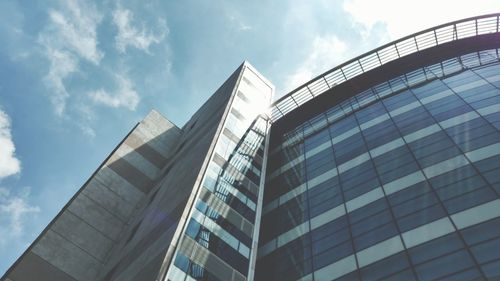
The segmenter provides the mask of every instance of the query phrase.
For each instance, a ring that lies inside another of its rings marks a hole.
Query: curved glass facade
[[[500,67],[498,49],[467,54],[419,69],[379,84],[335,105],[286,133],[272,138],[280,138],[270,150],[264,198],[256,274],[256,280],[489,280],[500,277]]]

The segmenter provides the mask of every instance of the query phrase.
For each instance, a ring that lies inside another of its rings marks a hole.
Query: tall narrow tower
[[[268,124],[265,113],[271,103],[274,87],[248,63],[244,62],[202,106],[180,130],[154,110],[130,132],[29,248],[4,276],[5,281],[35,281],[164,280],[167,273],[173,281],[182,275],[206,278],[213,276],[221,280],[244,280],[253,272],[258,231],[255,226],[258,201],[262,196],[260,185],[264,151],[264,140]]]

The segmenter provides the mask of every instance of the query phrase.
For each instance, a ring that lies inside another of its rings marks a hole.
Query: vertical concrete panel
[[[132,217],[139,203],[144,200],[160,169],[168,160],[177,144],[182,131],[155,111],[152,111],[122,142],[105,161],[58,215],[9,271],[9,278],[13,281],[38,280],[93,281],[116,245],[120,237],[125,236],[123,230]],[[154,235],[160,236],[161,232]],[[134,252],[138,252],[139,247]]]
[[[102,264],[92,256],[51,230],[49,230],[35,246],[32,251],[39,256],[51,264],[79,281],[84,281],[93,280],[96,276]]]
[[[125,144],[138,153],[154,165],[160,170],[165,164],[167,160],[164,156],[157,151],[149,144],[144,140],[136,133],[134,132],[126,139]]]
[[[120,176],[131,184],[138,189],[144,193],[148,193],[151,188],[153,181],[131,164],[123,158],[113,156],[110,160],[107,165],[110,168]]]
[[[109,167],[105,167],[100,170],[94,178],[95,179],[118,195],[126,201],[132,204],[132,205],[136,205],[139,200],[143,197],[143,192],[135,187],[130,183],[124,179],[111,169]]]
[[[103,262],[112,246],[112,240],[102,233],[84,221],[67,210],[66,210],[53,225],[51,229],[52,230],[82,249],[98,260]]]
[[[115,156],[125,160],[150,179],[153,180],[155,179],[159,168],[157,167],[125,143],[115,152]]]
[[[182,133],[182,131],[172,123],[156,111],[152,110],[141,122],[135,131],[137,135],[141,138],[144,143],[146,143],[166,158],[170,158],[173,154],[173,150],[176,146]]]
[[[134,281],[155,280],[158,274],[158,270],[161,265],[164,256],[163,251],[159,254],[152,260],[146,265],[141,268],[140,271],[130,280]]]
[[[175,228],[170,228],[166,231],[165,231],[149,242],[147,246],[142,248],[138,251],[133,253],[135,254],[132,259],[129,257],[130,262],[126,266],[122,267],[120,272],[116,276],[113,280],[127,281],[134,280],[134,277],[140,273],[147,265],[154,261],[155,257],[161,254],[163,258],[167,247],[168,246],[166,242],[170,241],[175,230]],[[156,279],[161,262],[156,268],[151,268],[155,274],[146,274],[149,276],[154,276]],[[145,281],[155,279],[142,279]]]
[[[116,240],[119,236],[123,227],[124,222],[120,221],[119,218],[113,215],[99,205],[83,194],[80,194],[67,209],[79,217],[93,227],[103,233],[106,233],[109,238]]]
[[[127,201],[95,179],[92,179],[86,187],[82,192],[85,195],[90,198],[97,203],[110,212],[117,216],[123,221],[127,221],[134,209],[135,204]]]
[[[51,264],[45,260],[34,253],[30,251],[24,257],[21,263],[10,273],[5,281],[55,281],[53,280],[62,281],[78,281],[72,277]]]

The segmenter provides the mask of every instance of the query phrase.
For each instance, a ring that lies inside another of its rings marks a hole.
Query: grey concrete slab
[[[33,252],[50,263],[51,264],[79,281],[86,281],[93,280],[96,276],[101,265],[101,263],[93,257],[74,244],[65,239],[61,236],[53,231],[49,230],[33,248]]]
[[[168,231],[161,232],[158,238],[151,239],[152,243],[150,243],[141,248],[141,250],[137,252],[137,254],[131,257],[133,258],[127,266],[122,268],[122,270],[113,280],[127,281],[134,280],[134,277],[140,273],[145,267],[155,260],[155,259],[159,254],[163,257],[165,253],[168,246],[166,242],[171,240],[175,228],[169,228]],[[155,272],[155,274],[147,274],[148,276],[152,276],[157,277],[160,264],[157,264],[157,267],[153,269]],[[154,279],[142,279],[145,280],[156,280]]]
[[[153,109],[146,116],[141,122],[141,127],[143,127],[151,134],[155,136],[161,135],[165,132],[172,130],[172,134],[180,134],[181,130],[174,124],[164,117],[157,111]]]
[[[125,140],[125,144],[129,146],[140,154],[146,159],[156,166],[156,167],[160,169],[166,164],[167,158],[163,156],[160,152],[156,151],[152,146],[147,143],[142,139],[134,132]]]
[[[105,209],[117,216],[123,221],[127,221],[131,215],[134,210],[135,205],[127,201],[122,197],[105,186],[99,181],[92,179],[85,188],[82,192],[84,194],[93,200],[100,205]]]
[[[142,139],[144,143],[148,143],[153,148],[166,158],[169,158],[172,154],[172,150],[177,144],[178,140],[182,133],[182,130],[180,129],[156,111],[152,109],[135,130],[135,133]]]
[[[177,145],[181,130],[153,110],[124,140],[80,190],[70,203],[46,229],[32,246],[33,252],[28,252],[22,256],[11,272],[20,276],[20,280],[45,280],[92,281],[119,240],[124,235],[122,230],[126,224],[133,216],[139,202],[144,202],[145,196],[151,187],[160,169],[168,160],[165,156],[170,156]],[[33,270],[40,271],[42,274],[29,274]],[[140,247],[134,253],[141,253]],[[66,277],[58,276],[66,273]],[[47,271],[47,276],[42,273]],[[115,249],[116,253],[121,249]]]
[[[78,281],[72,277],[51,264],[39,256],[34,253],[30,251],[24,257],[22,262],[11,272],[6,280],[7,281],[55,281],[53,280],[62,281]]]
[[[108,167],[103,167],[97,174],[94,179],[100,182],[105,186],[117,194],[126,201],[133,205],[137,204],[139,200],[143,198],[144,192],[140,190],[134,186]]]
[[[155,280],[158,275],[158,270],[160,267],[164,257],[164,253],[162,251],[161,253],[157,255],[154,259],[150,261],[140,269],[140,270],[130,281],[134,281]]]
[[[124,143],[116,151],[114,155],[109,161],[113,161],[117,157],[121,158],[125,160],[134,167],[145,175],[151,180],[156,179],[157,174],[159,170],[155,165],[145,158],[140,154],[125,143]]]
[[[56,232],[63,237],[88,253],[101,262],[104,262],[105,259],[110,250],[113,245],[113,240],[110,239],[89,224],[73,214],[66,209],[53,225],[51,230]]]
[[[140,190],[145,193],[150,191],[153,181],[123,158],[114,158],[107,166],[117,173],[120,176],[126,180],[134,186]]]
[[[135,135],[139,137],[144,143],[146,143],[163,156],[167,159],[172,157],[174,150],[177,145],[182,134],[181,130],[177,128],[172,128],[161,135],[155,135],[148,131],[150,129],[144,126],[140,126],[134,131]]]
[[[106,236],[116,241],[121,233],[123,226],[124,222],[120,220],[117,216],[115,216],[104,209],[98,204],[85,195],[81,193],[73,202],[68,208],[68,210],[88,223],[101,232],[106,234]]]

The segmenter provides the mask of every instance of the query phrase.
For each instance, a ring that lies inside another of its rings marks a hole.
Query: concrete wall
[[[138,209],[124,231],[124,235],[113,251],[108,262],[96,280],[108,281],[113,280],[127,281],[132,280],[142,281],[157,280],[160,271],[170,264],[169,253],[173,253],[180,233],[177,229],[181,227],[184,221],[182,217],[187,215],[190,208],[189,198],[197,181],[201,180],[201,176],[208,161],[207,157],[216,137],[220,132],[220,125],[227,111],[227,106],[232,94],[241,70],[240,66],[229,78],[193,116],[182,128],[182,134],[173,155],[164,168],[159,171],[157,180],[153,186],[151,193],[139,202]]]
[[[131,131],[86,183],[6,274],[2,280],[14,281],[49,280],[94,281],[126,280],[155,281],[169,265],[194,197],[193,188],[199,184],[218,136],[221,132],[224,119],[228,113],[230,101],[242,69],[242,64],[180,130],[154,110]]]
[[[18,281],[35,281],[55,280],[88,281],[95,280],[113,250],[124,235],[123,233],[142,199],[149,194],[161,170],[172,156],[180,138],[182,131],[155,111],[151,111],[127,136],[28,249],[7,272],[1,280]]]

